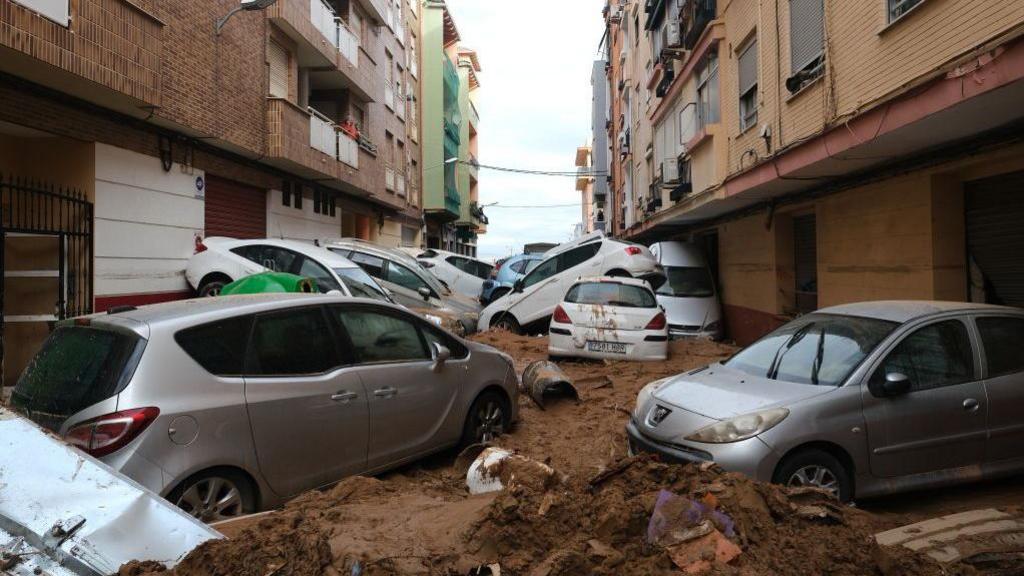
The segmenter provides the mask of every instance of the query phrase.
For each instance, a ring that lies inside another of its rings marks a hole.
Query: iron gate
[[[4,290],[0,289],[0,368],[4,364],[4,327],[7,322],[60,320],[91,313],[93,308],[93,205],[81,190],[57,186],[44,182],[0,174],[0,279],[5,280],[20,273],[5,268],[5,257],[8,239],[16,235],[50,237],[57,239],[58,265],[56,273],[58,280],[57,299],[54,303],[53,314],[44,318],[5,316]]]

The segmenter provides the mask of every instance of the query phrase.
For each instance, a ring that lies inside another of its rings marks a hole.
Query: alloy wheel
[[[477,421],[476,436],[477,441],[483,443],[489,442],[504,432],[504,419],[503,410],[499,402],[495,400],[489,400],[478,408],[476,416]]]
[[[824,466],[811,464],[797,469],[790,477],[786,484],[791,487],[814,487],[822,489],[839,496],[839,480],[831,470]]]
[[[210,523],[238,517],[244,515],[242,494],[235,483],[225,478],[215,476],[202,479],[188,487],[179,498],[176,505],[190,515],[206,523]]]

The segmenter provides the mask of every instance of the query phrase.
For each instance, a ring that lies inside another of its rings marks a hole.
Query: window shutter
[[[791,70],[793,74],[801,70],[821,55],[824,41],[823,0],[790,0],[790,30]]]
[[[742,95],[747,93],[757,82],[757,68],[758,64],[757,43],[756,39],[748,44],[739,57],[739,94]]]
[[[282,98],[288,98],[289,59],[287,51],[275,42],[270,41],[268,53],[270,84],[269,92],[271,97]]]

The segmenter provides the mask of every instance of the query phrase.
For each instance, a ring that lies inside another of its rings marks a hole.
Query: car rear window
[[[188,355],[210,373],[219,376],[241,376],[244,372],[244,360],[252,323],[252,316],[244,316],[215,322],[180,331],[175,336],[175,340]]]
[[[129,381],[141,356],[145,340],[136,334],[94,327],[78,326],[64,326],[53,332],[19,379],[12,396],[12,403],[15,408],[27,414],[38,423],[52,430],[57,430],[66,418],[92,405],[116,395]]]
[[[657,306],[656,299],[650,290],[641,286],[627,285],[614,282],[595,282],[591,283],[581,283],[572,287],[565,297],[567,303],[614,306],[636,308],[653,308]]]

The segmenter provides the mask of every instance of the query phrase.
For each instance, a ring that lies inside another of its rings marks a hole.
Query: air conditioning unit
[[[624,132],[619,134],[618,141],[620,149],[620,153],[623,155],[629,154],[630,150],[630,138],[628,132]]]
[[[683,44],[683,39],[681,25],[678,20],[674,20],[667,23],[666,37],[666,47],[674,49],[677,48],[682,48]]]
[[[673,183],[679,180],[679,165],[677,159],[672,158],[663,160],[661,165],[662,179],[664,183]]]

